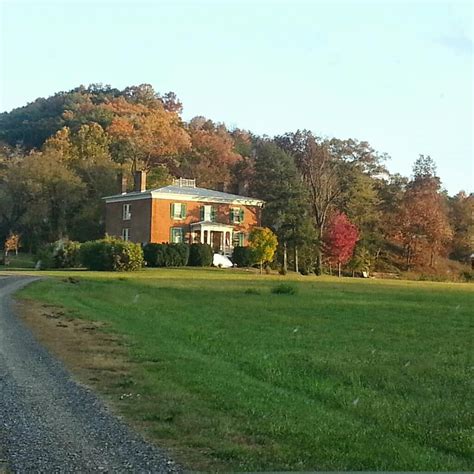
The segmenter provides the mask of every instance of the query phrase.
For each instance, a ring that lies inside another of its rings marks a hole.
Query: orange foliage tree
[[[116,161],[124,163],[131,162],[133,169],[141,168],[147,170],[161,164],[167,164],[171,168],[176,167],[176,156],[190,149],[191,141],[177,112],[168,110],[158,101],[151,106],[146,106],[139,103],[134,104],[126,101],[123,97],[119,97],[101,106],[114,113],[114,118],[106,130],[112,138],[112,152],[115,156]]]
[[[440,192],[440,181],[435,175],[435,165],[431,158],[421,155],[414,165],[414,178],[408,185],[398,214],[395,219],[396,225],[394,233],[395,240],[402,244],[404,249],[407,269],[415,262],[421,263],[427,260],[430,266],[434,265],[435,257],[447,249],[453,234],[449,224],[446,208],[443,197]]]

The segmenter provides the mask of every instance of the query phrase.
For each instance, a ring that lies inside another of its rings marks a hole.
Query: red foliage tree
[[[341,265],[346,263],[351,259],[356,243],[359,238],[359,233],[357,227],[351,223],[347,216],[343,213],[336,212],[331,216],[324,240],[325,254],[330,264],[338,265],[338,274],[341,275]]]

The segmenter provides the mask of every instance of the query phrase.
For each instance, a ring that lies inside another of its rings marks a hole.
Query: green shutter
[[[174,228],[170,228],[170,237],[169,242],[172,243],[173,241],[174,232]]]
[[[234,208],[230,208],[230,223],[234,223]]]
[[[244,246],[244,233],[242,232],[240,233],[239,234],[239,246]]]
[[[243,223],[244,219],[244,210],[242,207],[239,211],[240,215],[240,223]]]
[[[186,216],[186,205],[187,204],[183,203],[181,205],[181,218],[183,218],[183,220]]]
[[[170,212],[171,218],[175,218],[174,217],[175,204],[173,202],[170,206]]]
[[[216,209],[213,205],[211,208],[211,221],[214,222],[216,221]]]

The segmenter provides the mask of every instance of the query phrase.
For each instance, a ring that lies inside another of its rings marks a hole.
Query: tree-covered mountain
[[[0,241],[12,232],[21,233],[24,247],[34,250],[46,242],[65,237],[82,241],[98,237],[104,232],[102,196],[115,193],[118,172],[129,174],[138,169],[147,169],[152,188],[167,183],[174,177],[195,178],[200,187],[223,187],[230,191],[250,194],[268,202],[263,214],[264,224],[275,231],[279,239],[279,257],[287,253],[289,262],[307,271],[322,272],[330,256],[325,237],[328,224],[335,215],[341,215],[357,227],[359,238],[354,258],[347,267],[353,269],[363,264],[381,270],[421,266],[436,267],[439,255],[466,261],[472,250],[472,229],[473,196],[462,192],[450,198],[442,191],[433,160],[422,155],[416,160],[412,179],[389,173],[385,166],[388,156],[374,149],[366,141],[354,139],[324,139],[305,129],[271,138],[258,136],[245,130],[228,130],[226,126],[203,117],[196,117],[186,123],[181,117],[182,105],[174,93],[159,94],[148,84],[119,89],[95,84],[39,99],[22,107],[0,114]]]

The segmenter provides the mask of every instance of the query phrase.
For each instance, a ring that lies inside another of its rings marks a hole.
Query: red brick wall
[[[168,242],[170,238],[170,227],[184,227],[186,234],[186,241],[188,241],[190,229],[189,224],[200,221],[200,210],[203,205],[211,205],[217,209],[216,216],[216,222],[233,225],[236,231],[248,233],[254,227],[260,225],[261,219],[261,209],[256,206],[246,206],[226,204],[220,204],[204,202],[187,201],[189,202],[180,201],[153,199],[152,210],[152,217],[151,242],[159,243],[164,242]],[[171,204],[176,202],[181,202],[186,204],[186,217],[183,219],[171,219]],[[240,224],[232,224],[230,221],[230,209],[233,207],[239,207],[244,209],[244,221]]]
[[[130,241],[143,243],[150,242],[160,243],[170,241],[170,227],[184,227],[187,242],[190,237],[190,229],[189,224],[200,221],[200,210],[202,205],[211,205],[216,208],[216,222],[233,225],[235,231],[249,233],[252,228],[261,224],[261,208],[254,206],[247,206],[189,201],[190,202],[155,199],[141,199],[136,200],[106,203],[106,234],[113,236],[121,237],[123,228],[130,228]],[[186,217],[182,219],[171,219],[171,204],[176,202],[186,203]],[[230,223],[230,211],[232,207],[244,209],[244,221],[239,224]],[[123,207],[126,203],[130,204],[131,220],[123,220]]]
[[[130,240],[136,242],[143,243],[150,242],[151,210],[151,199],[141,199],[139,200],[133,200],[125,202],[114,202],[106,204],[106,232],[108,235],[121,237],[123,228],[130,228]],[[130,204],[131,220],[123,220],[123,204]]]

